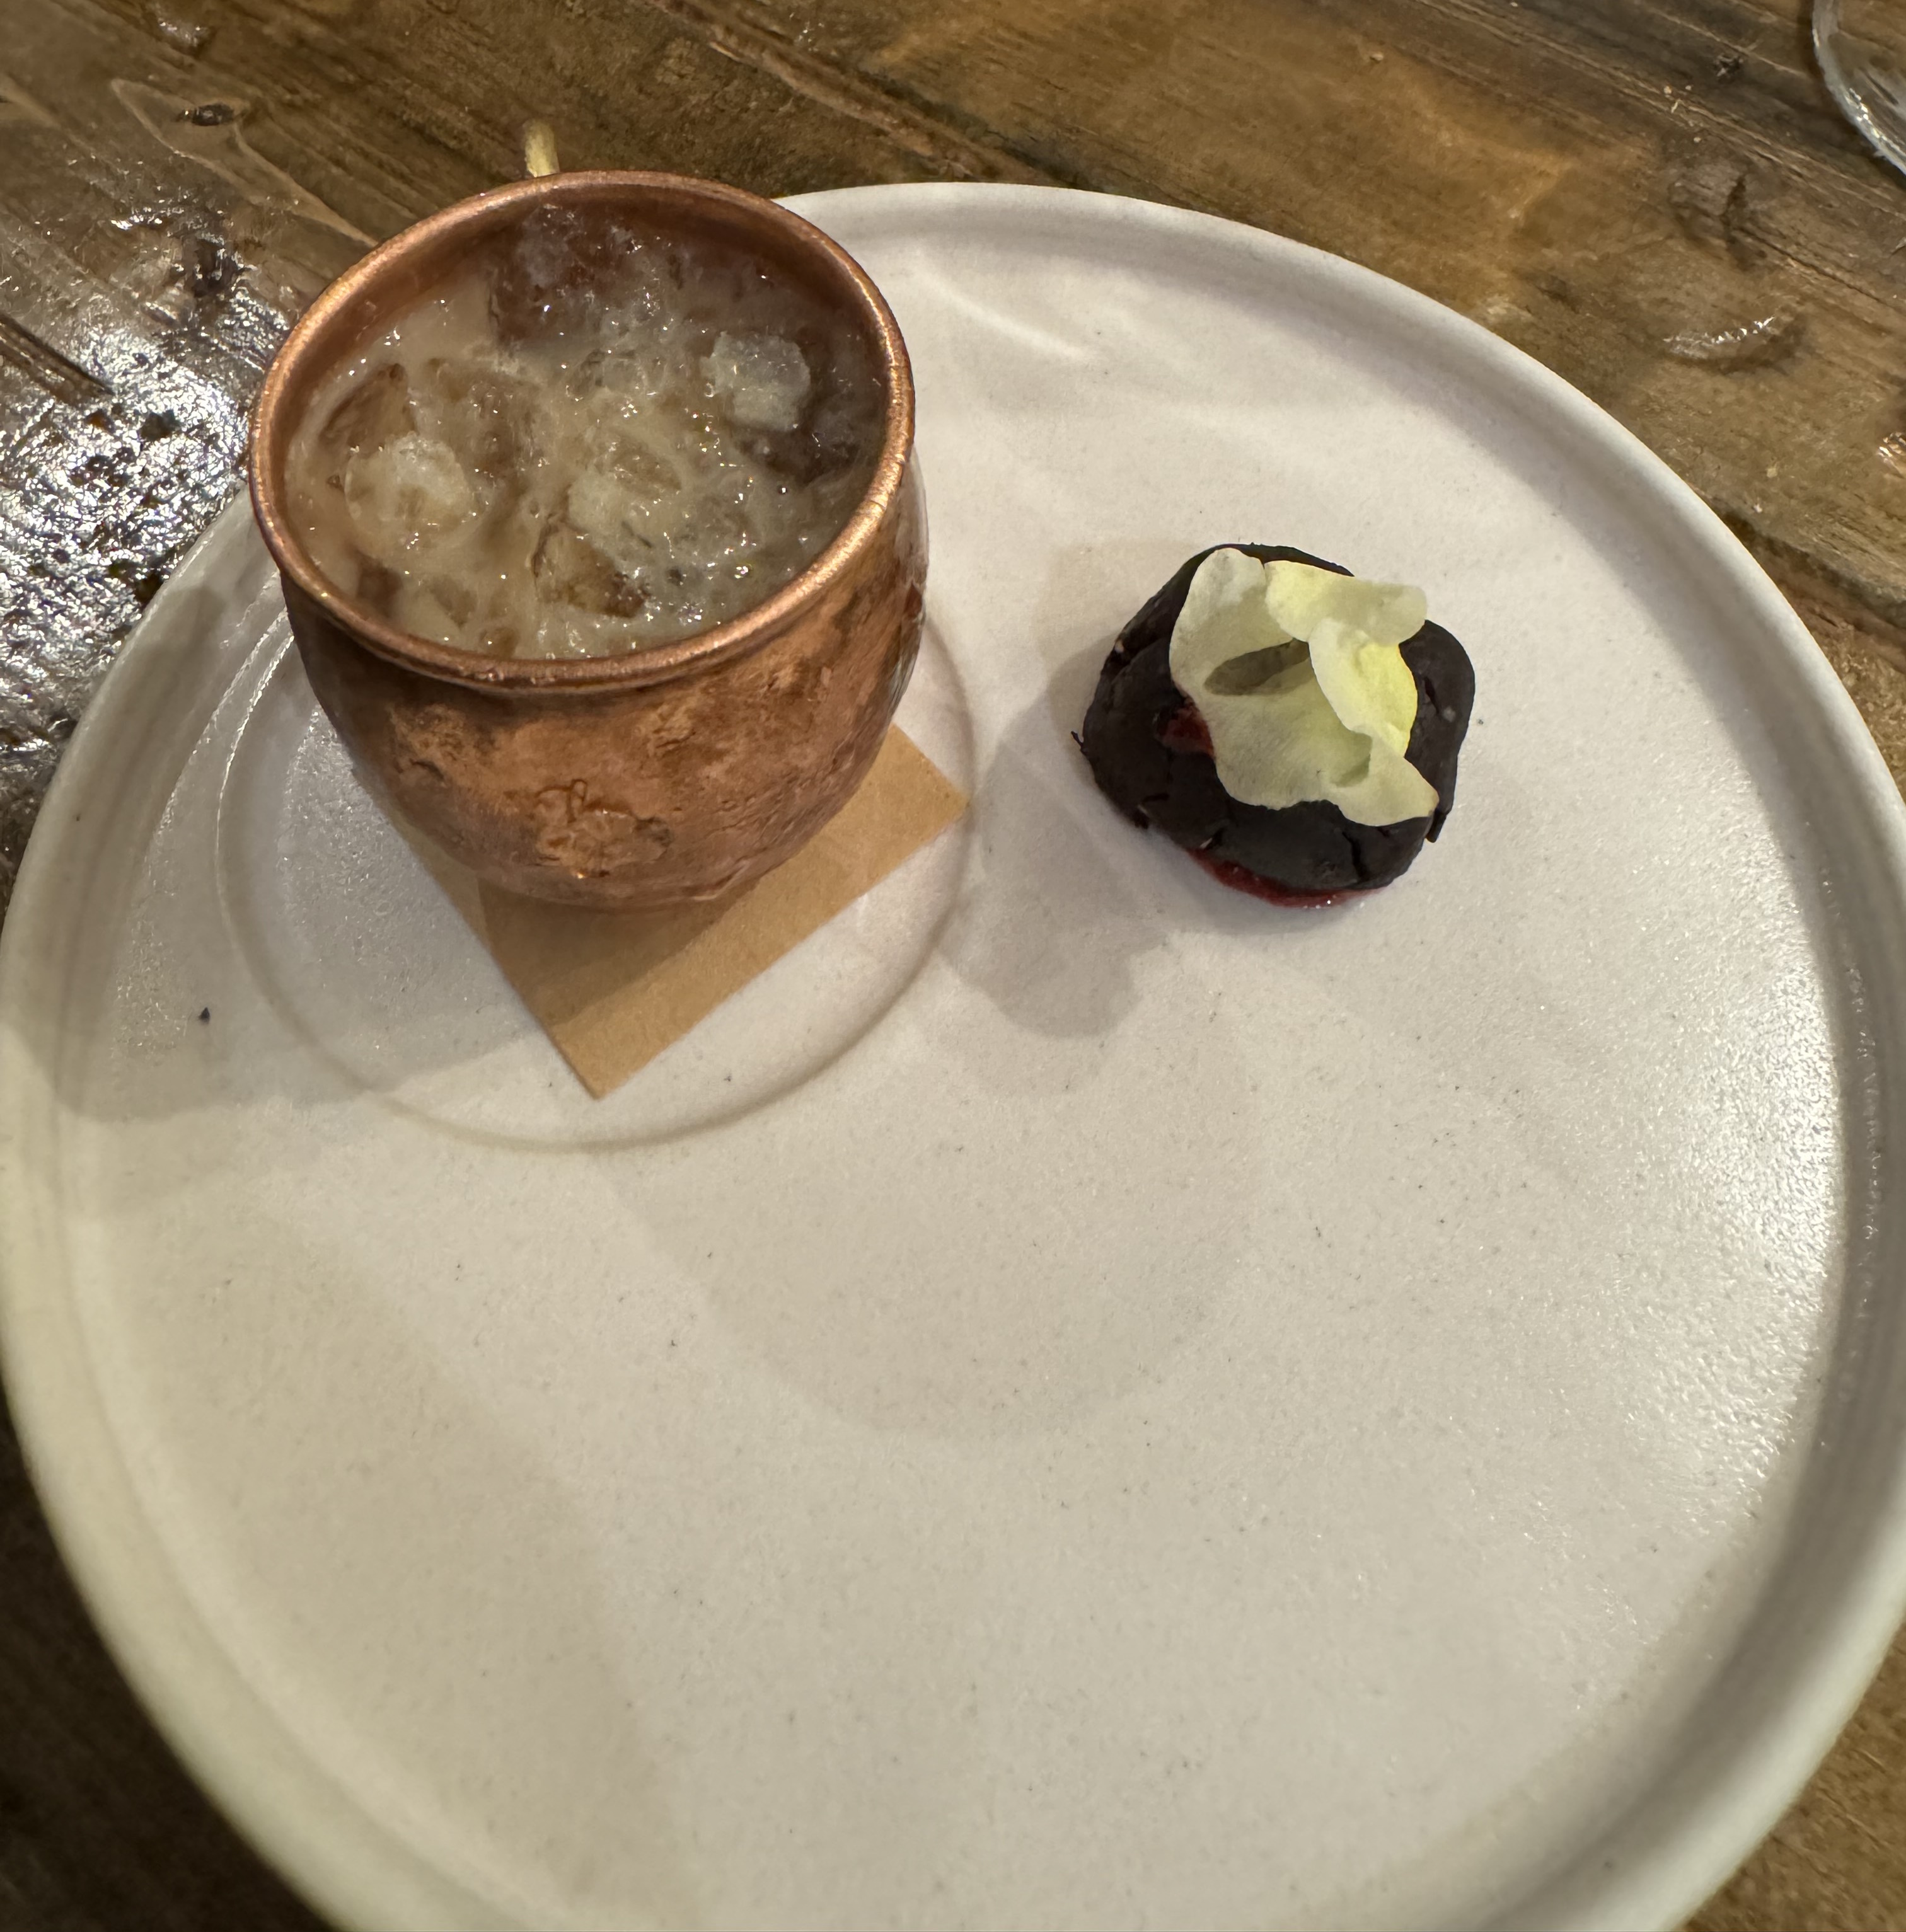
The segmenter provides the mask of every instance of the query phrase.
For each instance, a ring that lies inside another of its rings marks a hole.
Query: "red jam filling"
[[[1212,878],[1226,886],[1279,906],[1295,908],[1320,908],[1334,905],[1359,896],[1370,888],[1346,888],[1319,892],[1295,891],[1256,874],[1235,862],[1201,850],[1190,855]],[[1187,700],[1157,729],[1160,742],[1174,752],[1213,757],[1213,747],[1206,723],[1194,704]]]
[[[1195,704],[1187,700],[1158,729],[1156,734],[1162,744],[1175,752],[1202,755],[1208,758],[1214,755],[1208,728]]]
[[[1294,908],[1322,908],[1352,900],[1372,889],[1351,887],[1320,892],[1296,892],[1257,874],[1237,863],[1201,850],[1190,854],[1195,861],[1220,884],[1278,906]]]

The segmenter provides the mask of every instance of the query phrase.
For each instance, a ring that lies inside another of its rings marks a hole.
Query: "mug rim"
[[[776,202],[727,184],[653,170],[573,170],[505,184],[453,203],[388,238],[332,282],[303,313],[272,360],[252,412],[247,465],[254,514],[268,550],[284,578],[352,639],[392,664],[458,685],[503,692],[555,694],[644,688],[731,663],[760,649],[847,573],[867,548],[897,499],[913,440],[914,396],[909,358],[896,320],[879,290],[854,258],[815,225]],[[500,226],[510,213],[549,202],[598,204],[633,195],[668,200],[768,226],[833,272],[872,334],[886,400],[880,452],[869,485],[841,529],[817,556],[761,602],[707,630],[670,643],[581,658],[500,658],[424,638],[396,626],[333,584],[318,567],[288,514],[283,470],[297,423],[291,411],[321,380],[338,337],[355,346],[377,330],[382,292],[414,254]]]

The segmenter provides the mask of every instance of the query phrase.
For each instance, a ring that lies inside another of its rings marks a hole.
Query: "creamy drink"
[[[291,517],[320,569],[341,590],[415,635],[492,656],[568,658],[629,652],[690,636],[741,614],[789,581],[828,546],[865,494],[881,448],[884,403],[872,345],[797,282],[738,250],[544,207],[437,284],[320,387],[293,437],[285,475]]]

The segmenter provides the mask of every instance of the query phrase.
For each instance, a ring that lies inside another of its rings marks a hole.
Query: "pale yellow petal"
[[[1289,641],[1290,634],[1278,627],[1268,611],[1264,595],[1264,566],[1235,549],[1220,549],[1205,559],[1193,578],[1169,642],[1169,665],[1174,682],[1184,694],[1196,700],[1210,675],[1220,664],[1253,651]]]
[[[1370,746],[1370,758],[1364,777],[1354,784],[1334,788],[1328,796],[1346,818],[1355,823],[1380,826],[1433,815],[1440,802],[1436,788],[1400,754],[1382,742],[1373,743],[1367,739],[1360,741]]]
[[[1400,645],[1421,628],[1427,617],[1427,601],[1422,591],[1413,586],[1372,582],[1291,561],[1279,561],[1265,566],[1265,596],[1273,619],[1294,636],[1310,642],[1316,625],[1329,619],[1353,628],[1379,644]]]
[[[1400,756],[1406,751],[1417,710],[1418,693],[1415,679],[1397,645],[1382,644],[1343,620],[1326,616],[1317,623],[1308,645],[1310,662],[1317,680],[1336,715],[1346,727],[1379,740]]]
[[[1219,550],[1195,574],[1169,644],[1173,681],[1196,705],[1210,734],[1220,782],[1240,802],[1275,809],[1316,800],[1332,802],[1353,822],[1378,826],[1429,815],[1437,808],[1436,791],[1404,758],[1416,710],[1416,684],[1397,646],[1422,626],[1425,606],[1421,592],[1405,586],[1373,584],[1300,564],[1262,565],[1236,550]]]
[[[1219,777],[1226,791],[1240,802],[1276,809],[1313,800],[1335,796],[1365,780],[1373,753],[1370,740],[1343,726],[1313,678],[1307,676],[1238,696],[1211,695],[1197,700],[1209,731]]]

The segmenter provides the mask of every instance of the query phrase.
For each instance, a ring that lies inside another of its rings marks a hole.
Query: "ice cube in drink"
[[[320,568],[343,590],[412,633],[455,647],[506,656],[572,657],[626,652],[683,638],[739,616],[797,576],[838,534],[869,487],[880,448],[885,404],[872,347],[859,329],[793,279],[716,241],[676,238],[548,207],[533,212],[423,295],[321,386],[293,436],[286,475],[292,517]]]

